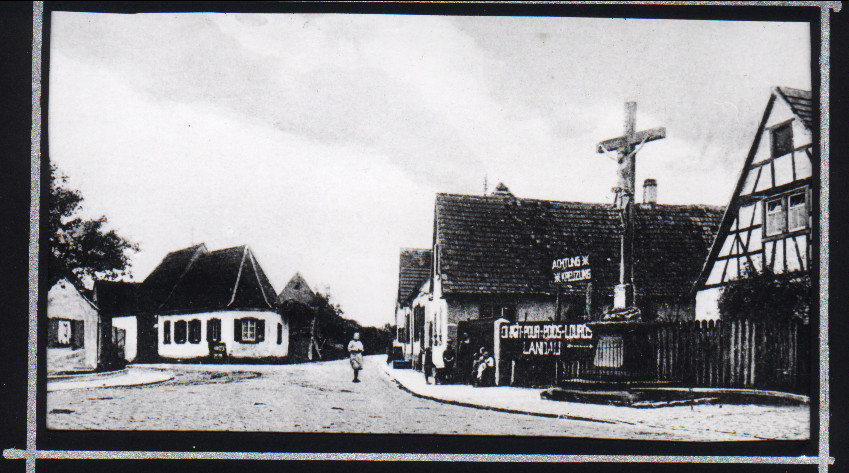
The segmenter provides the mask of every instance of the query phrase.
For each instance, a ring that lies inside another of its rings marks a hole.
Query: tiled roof
[[[112,281],[99,280],[94,283],[95,301],[101,315],[106,316],[115,317],[136,315],[139,313],[142,290],[141,283],[134,282]]]
[[[425,249],[402,248],[400,253],[399,270],[398,302],[406,302],[413,296],[425,280],[429,278],[432,261],[432,249]]]
[[[142,283],[96,281],[95,288],[99,307],[103,313],[114,316],[127,315],[192,312],[207,310],[238,309],[273,309],[276,305],[276,295],[273,287],[250,249],[245,246],[230,248],[210,252],[201,244],[188,248],[169,253]]]
[[[609,204],[563,202],[516,198],[509,194],[485,196],[438,194],[436,201],[436,241],[438,245],[443,292],[447,294],[498,294],[507,295],[554,294],[552,259],[589,254],[595,287],[606,291],[618,282],[621,222],[619,212]],[[637,295],[684,295],[698,275],[723,211],[720,207],[693,205],[654,205],[638,205],[636,213],[634,282]],[[567,284],[563,286],[566,293],[583,293],[586,283]]]
[[[315,298],[315,294],[311,289],[306,281],[300,273],[295,273],[281,292],[278,297],[278,301],[281,303],[288,301],[296,301],[306,305],[308,305],[313,302]]]
[[[808,130],[812,129],[813,104],[811,91],[804,90],[785,87],[775,87],[778,94],[788,103],[794,114],[800,118]]]
[[[204,253],[194,260],[184,275],[176,284],[172,293],[161,307],[160,311],[171,313],[185,311],[256,308],[261,309],[270,309],[274,307],[276,296],[273,288],[246,246],[241,246]]]
[[[168,253],[161,262],[145,279],[143,283],[147,295],[155,306],[159,307],[167,300],[177,283],[184,275],[193,261],[199,256],[209,252],[203,242],[197,245]]]

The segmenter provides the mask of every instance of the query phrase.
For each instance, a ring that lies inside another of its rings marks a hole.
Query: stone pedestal
[[[587,324],[593,332],[595,347],[592,370],[596,379],[614,381],[646,381],[652,378],[651,370],[653,357],[651,345],[649,339],[649,325],[641,321],[624,320],[606,320]]]

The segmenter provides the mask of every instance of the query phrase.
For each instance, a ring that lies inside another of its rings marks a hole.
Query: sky
[[[328,291],[349,317],[369,326],[393,321],[400,247],[430,248],[436,193],[480,194],[503,181],[517,197],[612,203],[617,170],[614,157],[594,152],[596,143],[622,134],[624,101],[637,101],[637,130],[666,126],[667,138],[643,145],[637,157],[637,193],[646,177],[657,179],[659,203],[724,205],[728,201],[773,86],[810,89],[810,32],[806,23],[529,17],[467,17],[331,14],[98,14],[57,12],[51,19],[48,124],[49,157],[84,195],[85,215],[106,215],[110,226],[141,247],[132,258],[132,280],[143,280],[167,253],[203,241],[210,250],[248,244],[278,292],[299,271],[314,289]]]

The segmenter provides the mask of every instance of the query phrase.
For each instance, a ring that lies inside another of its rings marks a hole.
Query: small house
[[[85,288],[72,274],[58,279],[48,291],[47,314],[48,319],[47,364],[48,373],[95,370],[98,366],[103,350],[99,336],[101,329],[97,306],[85,294]]]
[[[201,244],[169,253],[142,283],[114,283],[102,282],[96,286],[97,295],[113,320],[128,318],[114,323],[135,327],[136,331],[137,361],[168,360],[176,361],[238,359],[246,360],[279,359],[288,355],[289,329],[287,321],[278,311],[275,291],[252,252],[247,246],[209,251]]]

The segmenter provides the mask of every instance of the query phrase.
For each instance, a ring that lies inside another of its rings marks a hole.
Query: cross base
[[[614,309],[624,309],[633,306],[634,300],[633,286],[630,284],[617,284],[614,289]]]

